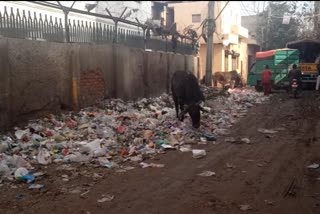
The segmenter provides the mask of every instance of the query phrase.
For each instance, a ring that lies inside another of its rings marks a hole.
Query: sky
[[[237,9],[240,11],[241,16],[246,16],[253,15],[257,14],[258,11],[263,11],[263,6],[265,6],[266,7],[268,2],[266,1],[232,1],[232,8]]]
[[[238,9],[240,12],[241,16],[245,16],[254,15],[258,13],[256,12],[262,12],[264,6],[266,10],[269,1],[232,1],[232,6],[234,9]],[[311,5],[312,7],[313,1],[298,1],[298,9],[301,8],[303,3],[307,3],[310,7]]]

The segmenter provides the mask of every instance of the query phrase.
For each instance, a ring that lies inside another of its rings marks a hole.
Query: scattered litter
[[[179,150],[182,152],[188,152],[192,151],[192,149],[190,145],[183,145],[185,146],[181,146]]]
[[[268,200],[264,200],[264,202],[268,205],[273,205],[273,202]]]
[[[205,140],[206,141],[216,141],[216,138],[212,136],[209,136],[201,134],[200,137],[201,141]]]
[[[164,167],[164,164],[156,164],[152,163],[150,164],[142,162],[139,164],[143,167],[142,168],[152,167],[150,168],[160,168]]]
[[[315,169],[319,168],[319,164],[315,163],[314,163],[310,165],[309,164],[308,168]]]
[[[225,142],[228,142],[233,143],[237,141],[238,140],[232,137],[227,137],[229,138],[225,138]]]
[[[19,168],[15,171],[15,175],[14,173],[16,179],[19,180],[23,180],[23,178],[22,177],[28,174],[28,170],[24,168]]]
[[[113,162],[110,162],[104,165],[108,168],[118,168],[119,166],[119,165]]]
[[[214,173],[216,172],[209,171],[205,171],[203,172],[197,175],[201,176],[206,177],[212,176],[217,174]]]
[[[250,144],[250,139],[248,138],[241,138],[241,142],[248,144]]]
[[[81,198],[85,198],[83,197],[91,191],[89,190],[87,190],[87,191],[81,194],[80,195]]]
[[[241,138],[227,137],[226,139],[225,137],[225,142],[234,143],[239,143],[239,144],[243,143],[250,144],[250,139],[248,138]]]
[[[123,167],[123,169],[128,171],[129,170],[135,169],[135,167],[127,166],[128,167]]]
[[[39,189],[44,187],[44,185],[38,184],[31,184],[29,187],[29,189]]]
[[[227,165],[226,163],[227,168],[231,168],[232,169],[236,167],[232,164],[227,163]]]
[[[165,149],[174,149],[176,148],[170,145],[164,144],[162,144],[161,147],[163,147]]]
[[[0,135],[0,179],[8,181],[17,180],[31,182],[46,174],[42,172],[29,172],[38,164],[47,166],[53,163],[59,163],[57,170],[75,171],[76,169],[69,166],[70,163],[77,162],[85,164],[94,164],[100,167],[116,168],[117,172],[125,172],[122,170],[131,170],[122,167],[123,163],[128,161],[140,163],[142,167],[164,167],[163,164],[144,164],[139,162],[164,152],[168,149],[175,149],[181,152],[192,152],[194,158],[201,158],[207,155],[205,150],[193,150],[189,144],[194,144],[211,142],[215,143],[218,137],[229,134],[230,128],[242,117],[246,115],[249,108],[258,103],[268,101],[269,97],[264,97],[262,93],[258,93],[252,90],[244,89],[229,90],[225,93],[220,89],[200,86],[207,100],[202,107],[208,112],[201,112],[201,125],[199,129],[193,129],[190,117],[186,115],[186,119],[182,122],[177,120],[172,97],[166,94],[153,98],[145,98],[134,102],[130,101],[126,102],[120,99],[110,99],[102,101],[93,107],[84,108],[77,112],[69,112],[56,115],[50,114],[45,117],[34,120],[30,120],[24,128],[15,127],[14,132],[4,135]],[[62,177],[63,181],[69,181],[70,177]],[[249,142],[246,140],[242,140],[244,144]]]
[[[45,172],[35,172],[37,173],[33,173],[34,178],[35,177],[39,177],[42,176],[46,174]]]
[[[204,150],[200,150],[194,149],[193,151],[192,149],[193,158],[194,158],[198,159],[206,156],[206,151]]]
[[[249,205],[240,205],[240,210],[245,211],[252,210],[252,207]]]
[[[274,134],[279,132],[275,130],[271,130],[259,128],[258,131],[259,132],[266,134]]]
[[[21,196],[25,196],[23,194],[19,194],[21,195],[18,195],[16,199],[19,200],[23,197]]]
[[[66,182],[70,180],[68,178],[70,177],[67,175],[63,175],[60,177],[64,178],[61,180]]]
[[[98,203],[109,202],[113,200],[114,199],[114,195],[108,195],[110,194],[106,195],[102,195],[103,198],[102,198],[98,200],[97,199]]]

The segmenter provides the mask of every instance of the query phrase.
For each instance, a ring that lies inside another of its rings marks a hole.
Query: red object
[[[46,131],[48,130],[44,129],[43,132],[46,136],[53,136],[53,133],[50,131]]]
[[[123,126],[119,126],[118,128],[118,132],[120,132],[121,133],[126,131],[124,127]]]
[[[257,52],[256,54],[256,58],[261,58],[259,59],[263,58],[270,57],[274,55],[276,51],[287,50],[293,50],[288,48],[284,48],[282,49],[276,49],[268,51],[262,52]]]
[[[16,155],[20,154],[19,153],[19,150],[17,149],[15,149],[13,153]]]
[[[66,124],[68,127],[73,129],[74,128],[77,126],[77,123],[70,118],[69,118],[66,123]]]
[[[137,115],[133,114],[127,116],[132,119],[137,119]]]
[[[294,82],[293,81],[293,85],[296,85],[298,83]]]
[[[69,154],[69,148],[65,148],[63,151],[63,155],[65,156]]]
[[[271,84],[269,80],[269,83],[263,83],[264,95],[268,96],[270,92],[271,88]]]
[[[127,150],[126,149],[122,149],[121,154],[124,155],[128,155],[129,154]]]
[[[95,112],[87,112],[87,115],[90,116],[95,116],[99,113]]]
[[[48,117],[48,119],[53,119],[54,115],[53,114],[49,114]]]
[[[262,72],[262,83],[270,83],[270,79],[272,74],[271,71],[272,70],[266,69]]]

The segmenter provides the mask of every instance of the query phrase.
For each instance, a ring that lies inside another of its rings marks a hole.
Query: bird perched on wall
[[[88,11],[89,12],[92,10],[96,7],[98,3],[94,3],[96,4],[86,4],[85,7]]]

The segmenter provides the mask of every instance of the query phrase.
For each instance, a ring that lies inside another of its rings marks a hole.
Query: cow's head
[[[199,102],[184,106],[184,110],[180,113],[180,117],[182,121],[183,116],[188,112],[192,120],[192,126],[195,128],[199,128],[200,126],[200,111],[207,112],[204,108],[200,106],[200,103],[203,101],[199,101]]]

